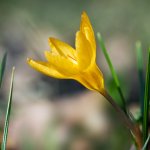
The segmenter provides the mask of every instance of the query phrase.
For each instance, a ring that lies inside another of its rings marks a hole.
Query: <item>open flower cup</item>
[[[31,60],[33,59],[28,59],[28,64],[35,69],[49,76],[61,79],[72,79],[76,80],[82,84],[87,88],[91,90],[103,91],[104,87],[104,81],[103,76],[101,72],[96,63],[96,45],[94,33],[90,22],[88,17],[84,11],[81,17],[81,19],[80,30],[76,32],[75,49],[73,48],[69,45],[57,39],[53,38],[49,38],[49,42],[51,49],[51,51],[45,51],[45,56],[47,60],[46,62],[37,61]]]

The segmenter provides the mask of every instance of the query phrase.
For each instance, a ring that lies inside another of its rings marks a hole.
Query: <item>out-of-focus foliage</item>
[[[1,87],[1,86],[4,74],[6,62],[7,54],[6,52],[3,56],[3,58],[1,58],[0,67],[0,89]]]
[[[6,114],[5,121],[4,129],[3,134],[3,139],[1,144],[1,148],[2,150],[6,150],[7,142],[8,133],[9,125],[10,116],[11,112],[12,102],[13,88],[14,73],[14,69],[15,69],[13,66],[11,78],[10,88],[8,101]]]

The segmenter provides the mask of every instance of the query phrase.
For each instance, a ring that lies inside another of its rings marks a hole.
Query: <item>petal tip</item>
[[[82,16],[87,16],[87,14],[84,10],[82,13]]]
[[[53,37],[49,37],[48,41],[51,45],[53,43],[55,39]]]
[[[52,37],[49,38],[50,47],[55,45],[57,43],[57,39]]]
[[[56,38],[50,37],[49,38],[49,42],[53,42],[55,39]]]
[[[32,65],[33,61],[34,62],[31,58],[27,58],[27,63],[30,65]]]
[[[31,58],[27,58],[26,62],[27,60],[28,64],[31,60]]]
[[[53,47],[54,45],[54,38],[50,37],[48,40],[50,47]]]
[[[88,16],[86,12],[84,11],[83,10],[81,17],[81,19],[83,19],[87,20],[88,18]]]
[[[48,38],[48,42],[51,43],[51,38],[52,37]]]

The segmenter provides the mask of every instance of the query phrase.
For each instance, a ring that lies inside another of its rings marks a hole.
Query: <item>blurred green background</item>
[[[26,58],[31,57],[39,60],[44,59],[44,50],[49,50],[48,37],[55,37],[70,44],[74,47],[75,33],[79,28],[81,12],[86,11],[91,21],[95,33],[100,32],[105,40],[106,46],[119,77],[123,91],[129,107],[133,113],[138,113],[139,95],[139,84],[136,63],[135,43],[138,39],[142,42],[144,59],[144,66],[147,59],[147,48],[149,47],[150,33],[150,2],[147,0],[143,1],[139,0],[81,0],[47,0],[43,1],[37,0],[0,0],[0,57],[7,51],[8,56],[4,81],[0,93],[0,125],[2,130],[4,123],[11,71],[12,66],[16,67],[15,75],[12,112],[10,124],[8,145],[9,149],[16,150],[101,150],[125,150],[131,148],[132,140],[130,134],[120,122],[115,112],[103,97],[87,90],[81,85],[75,81],[69,80],[59,80],[47,77],[31,69],[26,63]],[[113,80],[104,57],[97,42],[97,62],[104,75],[106,87],[114,98],[119,101],[120,97],[117,94]]]

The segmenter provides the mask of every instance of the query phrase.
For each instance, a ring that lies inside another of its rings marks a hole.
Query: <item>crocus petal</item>
[[[63,79],[68,78],[62,74],[55,69],[52,65],[47,62],[36,61],[28,58],[27,61],[30,66],[36,70],[46,75],[56,78],[57,78]]]
[[[95,90],[101,92],[104,90],[104,80],[102,72],[100,70],[96,64],[94,65],[90,68],[89,69],[88,71],[84,72],[83,72],[79,75],[75,76],[75,78],[74,79],[81,83],[83,85],[87,88],[91,90]]]
[[[86,13],[84,12],[83,11],[81,18],[80,31],[82,31],[85,35],[86,38],[89,42],[91,46],[93,53],[94,60],[96,57],[96,43],[93,29],[89,19]]]
[[[45,56],[49,63],[53,65],[58,71],[68,76],[71,76],[77,73],[78,73],[78,68],[77,64],[73,63],[64,57],[59,55],[52,55],[54,54],[49,51],[45,51]]]
[[[66,57],[72,58],[72,59],[76,60],[76,55],[75,51],[76,53],[75,49],[74,49],[69,45],[57,39],[53,38],[49,38],[49,42],[52,49],[52,53],[53,51],[57,51],[59,54],[60,55]]]
[[[81,70],[86,69],[91,66],[89,65],[94,62],[91,62],[92,54],[91,47],[89,43],[82,32],[80,31],[79,30],[76,34],[76,42],[75,42],[77,54],[77,60],[79,67]]]

